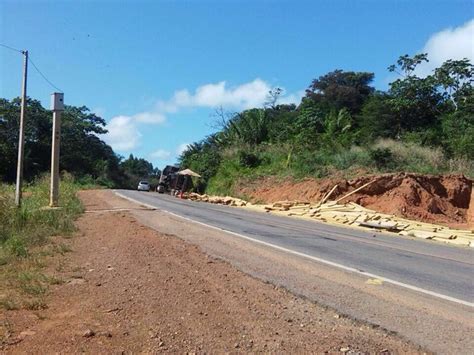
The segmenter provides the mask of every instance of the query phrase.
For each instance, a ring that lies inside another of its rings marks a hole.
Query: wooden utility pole
[[[53,124],[52,141],[51,164],[51,174],[50,197],[50,207],[58,207],[59,189],[59,164],[60,146],[61,124],[61,114],[64,109],[64,97],[63,93],[53,93],[51,97],[51,108],[53,111]]]
[[[20,117],[19,138],[18,147],[18,152],[17,173],[16,182],[15,199],[15,203],[17,206],[21,206],[22,190],[23,171],[24,149],[24,127],[26,104],[27,78],[28,61],[28,50],[22,52],[24,59],[23,81],[22,88],[21,106]]]

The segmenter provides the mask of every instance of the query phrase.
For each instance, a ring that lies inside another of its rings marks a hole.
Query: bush
[[[240,151],[239,154],[239,163],[242,167],[253,168],[254,168],[260,165],[262,161],[261,160],[256,154],[249,152],[244,151]]]
[[[405,142],[388,139],[383,139],[378,141],[370,148],[374,150],[387,150],[391,152],[393,163],[392,165],[386,167],[386,170],[395,171],[405,171],[419,173],[427,173],[436,174],[449,172],[448,162],[441,148],[435,148],[427,147],[411,142]]]
[[[373,160],[377,168],[382,170],[383,169],[389,168],[394,166],[394,157],[390,149],[388,148],[377,148],[369,151],[370,156],[372,160]]]

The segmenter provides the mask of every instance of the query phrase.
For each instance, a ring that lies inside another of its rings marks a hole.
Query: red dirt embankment
[[[344,202],[352,201],[370,209],[411,219],[448,225],[452,227],[465,228],[469,226],[474,226],[474,212],[473,181],[461,175],[454,175],[438,176],[404,173],[397,174],[369,175],[350,180],[341,178],[309,179],[297,182],[291,179],[279,181],[275,178],[265,178],[238,188],[237,193],[250,197],[253,202],[262,202],[269,203],[282,200],[297,200],[313,202],[320,201],[325,194],[337,184],[338,186],[329,199],[334,200],[375,179],[372,184],[347,198]]]

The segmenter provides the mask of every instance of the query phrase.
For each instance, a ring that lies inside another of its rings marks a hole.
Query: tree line
[[[335,70],[312,80],[300,104],[283,105],[277,103],[282,91],[277,88],[270,91],[264,107],[233,113],[217,110],[219,130],[200,141],[189,145],[180,158],[181,164],[199,172],[204,176],[200,188],[205,189],[208,184],[219,185],[219,181],[251,173],[324,176],[337,169],[344,170],[356,165],[368,171],[417,170],[421,172],[446,172],[455,171],[473,175],[474,145],[474,109],[473,66],[468,59],[447,61],[426,76],[418,76],[419,66],[429,61],[426,53],[412,56],[403,55],[387,70],[397,75],[387,91],[376,90],[372,85],[375,73]]]
[[[98,136],[107,132],[105,120],[93,113],[85,106],[66,106],[62,117],[60,170],[69,172],[78,180],[84,183],[98,184],[109,187],[135,188],[139,179],[154,177],[159,175],[159,170],[146,160],[132,155],[125,159],[117,154]],[[38,100],[28,98],[26,104],[24,177],[28,181],[50,171],[52,126],[52,112],[44,108]],[[17,98],[10,100],[0,98],[0,180],[7,183],[15,182],[16,172],[19,127],[20,106],[21,100]]]

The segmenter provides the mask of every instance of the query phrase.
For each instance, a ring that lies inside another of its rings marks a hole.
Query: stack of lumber
[[[313,219],[328,223],[374,229],[393,232],[405,236],[434,240],[457,245],[474,247],[474,230],[459,230],[437,225],[409,220],[367,209],[353,202],[341,203],[342,200],[370,184],[371,182],[334,201],[327,201],[338,185],[331,189],[318,204],[301,201],[278,201],[270,205],[252,205],[246,201],[228,196],[218,196],[202,195],[195,193],[185,193],[182,197],[194,201],[239,207],[249,207],[261,211]]]
[[[274,212],[291,216],[306,217],[329,223],[363,227],[394,232],[401,235],[419,238],[436,240],[452,244],[474,247],[474,231],[470,230],[460,230],[447,227],[404,219],[393,215],[384,214],[371,210],[365,208],[355,203],[351,202],[343,204],[339,204],[333,201],[315,205],[297,201],[281,201],[263,207],[268,212]]]
[[[221,196],[211,196],[206,194],[202,195],[195,193],[185,193],[182,198],[188,199],[194,201],[202,202],[206,202],[216,204],[226,205],[238,207],[242,207],[247,206],[248,202],[241,199],[236,198],[228,196],[223,197]]]

